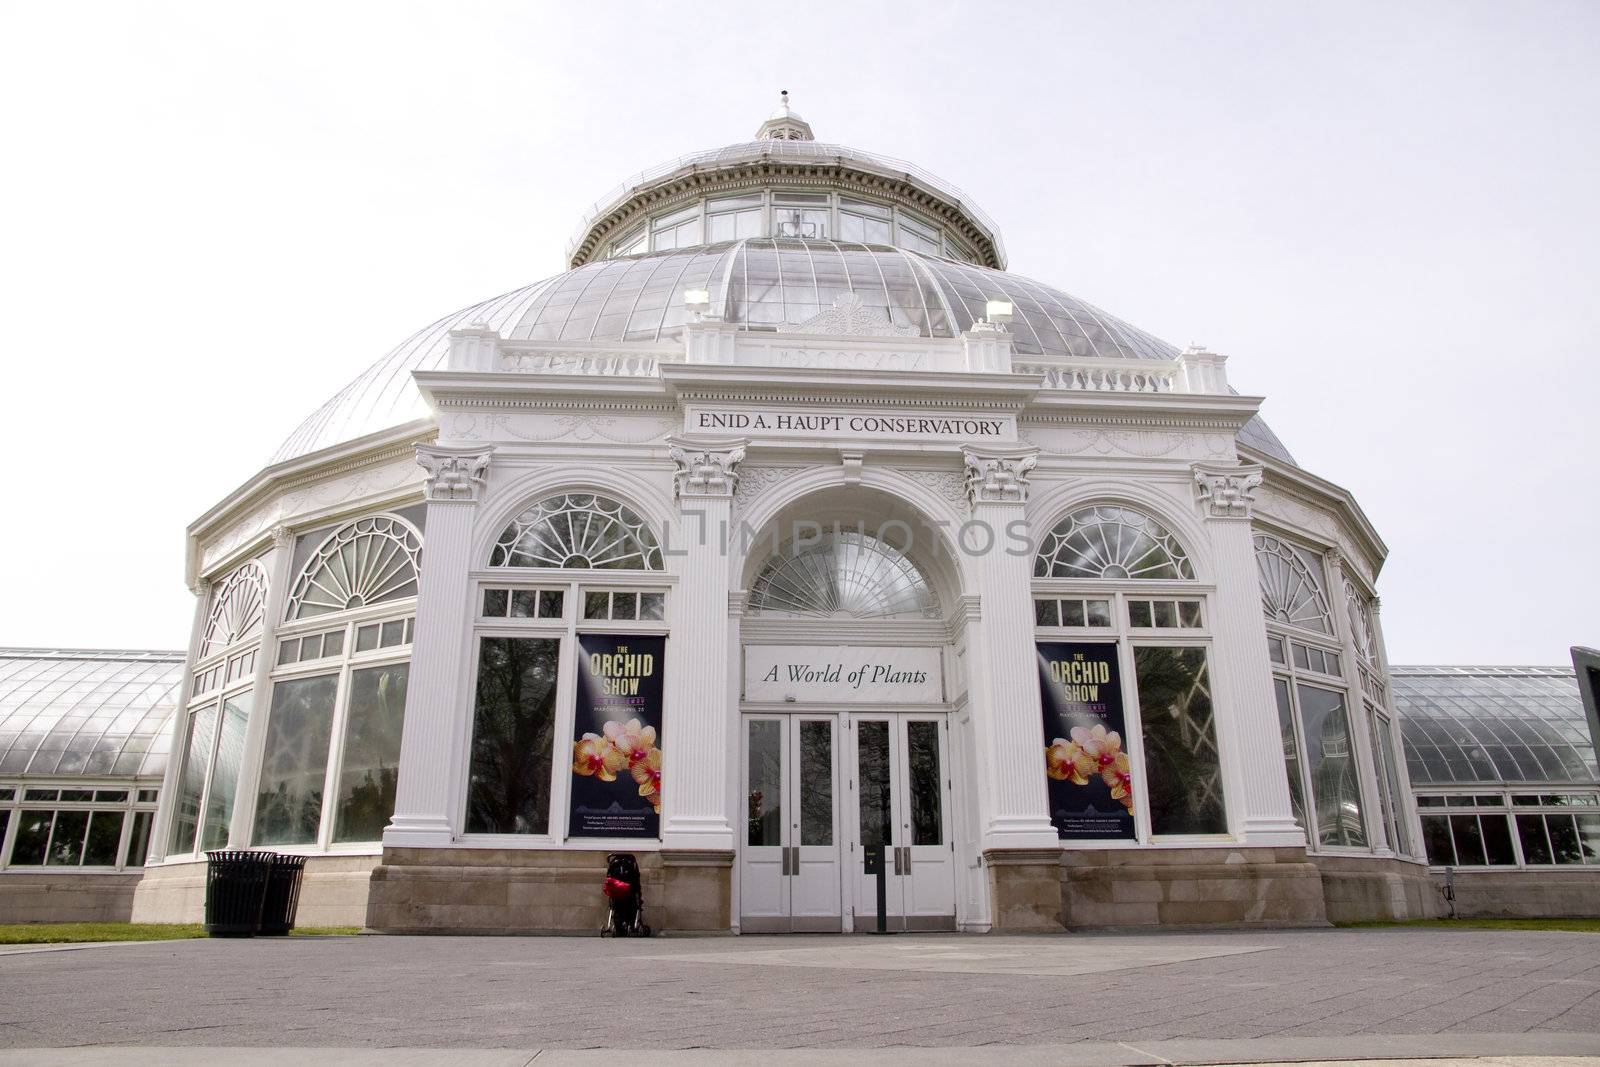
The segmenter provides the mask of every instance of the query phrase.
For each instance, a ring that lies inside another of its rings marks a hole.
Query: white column
[[[468,713],[462,651],[471,623],[468,589],[473,523],[493,446],[455,447],[417,445],[418,462],[426,471],[427,518],[394,815],[382,838],[385,847],[446,847],[453,841],[453,812],[461,783],[454,777],[463,719]]]
[[[1023,527],[1012,527],[1024,519],[1029,473],[1036,464],[1036,448],[985,449],[965,448],[964,453],[972,521],[958,533],[958,548],[967,556],[976,575],[980,617],[969,623],[969,691],[976,742],[982,849],[1058,849],[1059,837],[1050,822],[1043,749],[1042,714],[1034,646],[1031,589],[1032,560]]]
[[[732,501],[745,448],[744,440],[687,435],[669,438],[669,452],[676,465],[676,488],[679,511],[670,548],[678,556],[679,583],[673,592],[662,741],[664,809],[663,847],[669,849],[733,851],[734,837],[725,777],[730,758],[730,672],[738,670],[729,646],[729,559]]]
[[[1211,664],[1215,718],[1233,832],[1243,844],[1267,846],[1305,846],[1305,832],[1295,824],[1289,795],[1275,695],[1273,689],[1250,519],[1254,492],[1263,479],[1259,465],[1194,464],[1193,471],[1199,506],[1206,520],[1215,562],[1217,591],[1213,603]]]

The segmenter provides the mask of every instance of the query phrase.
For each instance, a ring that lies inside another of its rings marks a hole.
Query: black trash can
[[[217,850],[207,852],[208,864],[205,906],[205,928],[210,937],[253,937],[260,926],[274,853],[269,852]]]
[[[285,936],[293,929],[302,875],[306,857],[290,855],[273,854],[266,884],[265,898],[258,933],[268,936]]]

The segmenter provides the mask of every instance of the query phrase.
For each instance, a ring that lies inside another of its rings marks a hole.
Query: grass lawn
[[[204,926],[197,924],[67,923],[41,923],[37,924],[0,924],[0,945],[122,941],[144,941],[198,938],[206,936]],[[358,927],[307,927],[294,929],[292,936],[347,936],[359,933]]]
[[[1399,921],[1343,923],[1335,925],[1348,928],[1431,928],[1465,930],[1555,931],[1600,933],[1600,919],[1584,918],[1560,919],[1528,918],[1465,918],[1461,919],[1434,919]]]

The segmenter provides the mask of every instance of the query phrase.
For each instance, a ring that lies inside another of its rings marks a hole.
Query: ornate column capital
[[[1381,599],[1375,595],[1368,600],[1368,610],[1374,616],[1380,615],[1381,610]]]
[[[678,497],[732,497],[739,484],[738,464],[745,458],[747,442],[740,438],[712,438],[689,435],[677,435],[667,439],[670,457],[676,465],[676,489]]]
[[[962,449],[966,469],[965,488],[970,506],[975,508],[981,504],[1023,504],[1027,500],[1030,473],[1037,465],[1038,448],[1025,448],[981,449],[968,446]]]
[[[271,527],[270,534],[273,545],[279,549],[285,549],[292,545],[294,540],[294,535],[285,524],[279,523]]]
[[[1260,465],[1246,464],[1218,464],[1196,463],[1191,466],[1198,500],[1206,516],[1213,519],[1249,519],[1252,514],[1255,492],[1263,483],[1263,469]]]
[[[416,448],[417,462],[426,472],[425,490],[426,500],[433,501],[476,502],[479,498],[494,446],[449,447],[436,445],[418,444]]]
[[[198,578],[189,585],[190,592],[197,598],[203,601],[209,596],[212,584],[210,580],[203,578]]]

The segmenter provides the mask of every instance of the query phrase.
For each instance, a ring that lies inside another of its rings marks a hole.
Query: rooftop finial
[[[772,115],[757,131],[756,139],[791,140],[814,141],[814,136],[809,124],[790,109],[788,89],[782,89],[780,93],[780,106]]]

